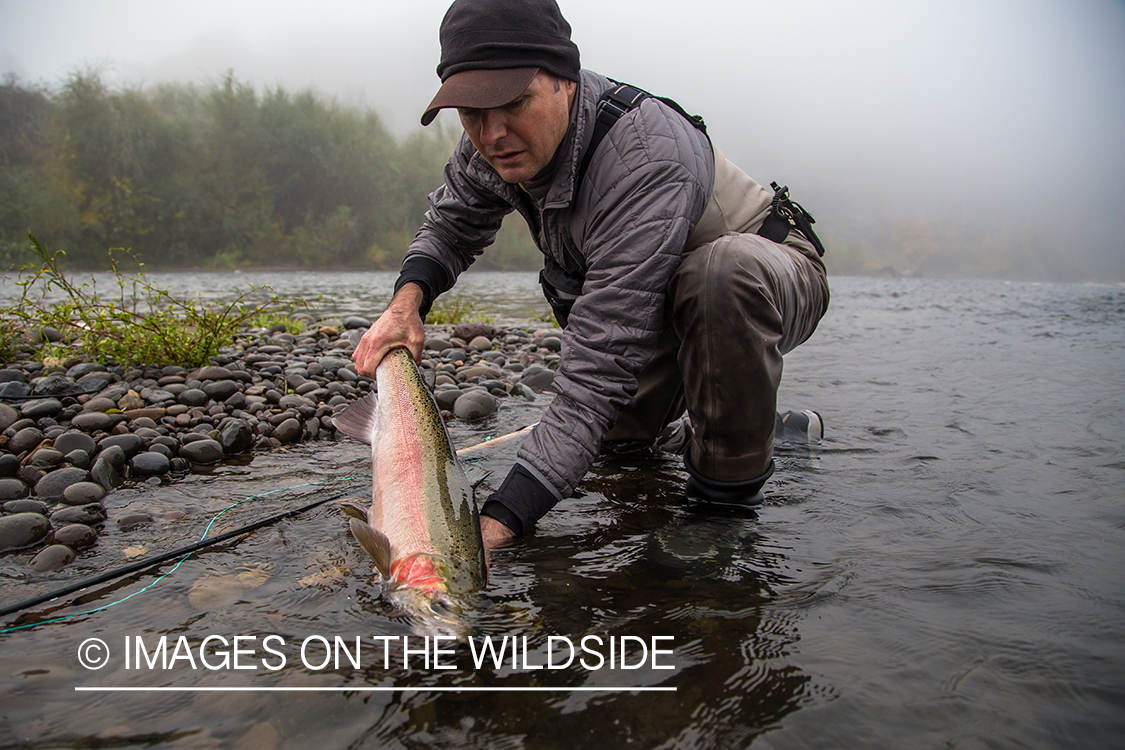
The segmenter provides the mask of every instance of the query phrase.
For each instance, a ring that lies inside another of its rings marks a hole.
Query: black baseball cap
[[[581,69],[578,47],[570,40],[571,28],[554,0],[456,0],[447,11],[440,28],[442,55],[437,70],[443,84],[420,119],[423,125],[429,125],[441,108],[458,107],[489,109],[510,102],[524,91],[540,69],[565,79],[577,81]]]

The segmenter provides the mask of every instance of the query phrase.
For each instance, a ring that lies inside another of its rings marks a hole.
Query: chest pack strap
[[[580,185],[588,168],[590,162],[600,143],[615,123],[625,114],[640,105],[645,99],[654,98],[664,103],[686,119],[693,126],[706,135],[706,126],[701,116],[688,114],[676,101],[663,97],[657,97],[636,87],[614,81],[615,86],[604,93],[597,104],[593,137],[585,153],[577,174],[576,185]]]

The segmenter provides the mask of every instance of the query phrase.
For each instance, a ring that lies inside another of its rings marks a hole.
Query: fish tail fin
[[[389,539],[383,534],[368,524],[353,518],[349,521],[352,534],[364,550],[371,558],[384,581],[391,581],[391,547]]]
[[[365,397],[353,403],[333,420],[337,429],[352,438],[370,445],[376,416],[378,401],[376,393],[372,392]]]

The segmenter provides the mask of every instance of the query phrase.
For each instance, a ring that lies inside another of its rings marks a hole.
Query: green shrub
[[[16,284],[23,291],[15,306],[0,308],[0,347],[4,344],[5,331],[20,328],[35,338],[42,327],[58,329],[64,341],[42,347],[40,356],[67,358],[75,356],[94,361],[114,361],[119,363],[172,364],[193,368],[207,363],[221,348],[230,344],[243,325],[266,316],[281,317],[294,303],[284,303],[270,288],[250,286],[229,303],[218,305],[205,304],[200,300],[181,300],[146,279],[143,272],[129,276],[120,271],[116,257],[110,252],[114,291],[111,297],[96,288],[95,279],[80,284],[65,276],[59,264],[63,251],[48,252],[31,233],[29,250],[36,260],[21,271]],[[249,303],[265,291],[271,295],[264,303]],[[63,298],[56,302],[50,301],[51,292]]]
[[[463,294],[459,293],[452,296],[443,298],[433,306],[426,318],[426,323],[437,324],[455,324],[467,322],[480,322],[492,324],[494,320],[493,316],[485,313],[478,309],[475,303],[465,298]]]

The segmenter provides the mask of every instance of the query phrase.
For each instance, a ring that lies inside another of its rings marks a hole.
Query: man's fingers
[[[385,352],[379,352],[376,333],[372,327],[364,334],[352,355],[353,360],[356,364],[357,373],[369,377],[373,377],[377,366]]]

